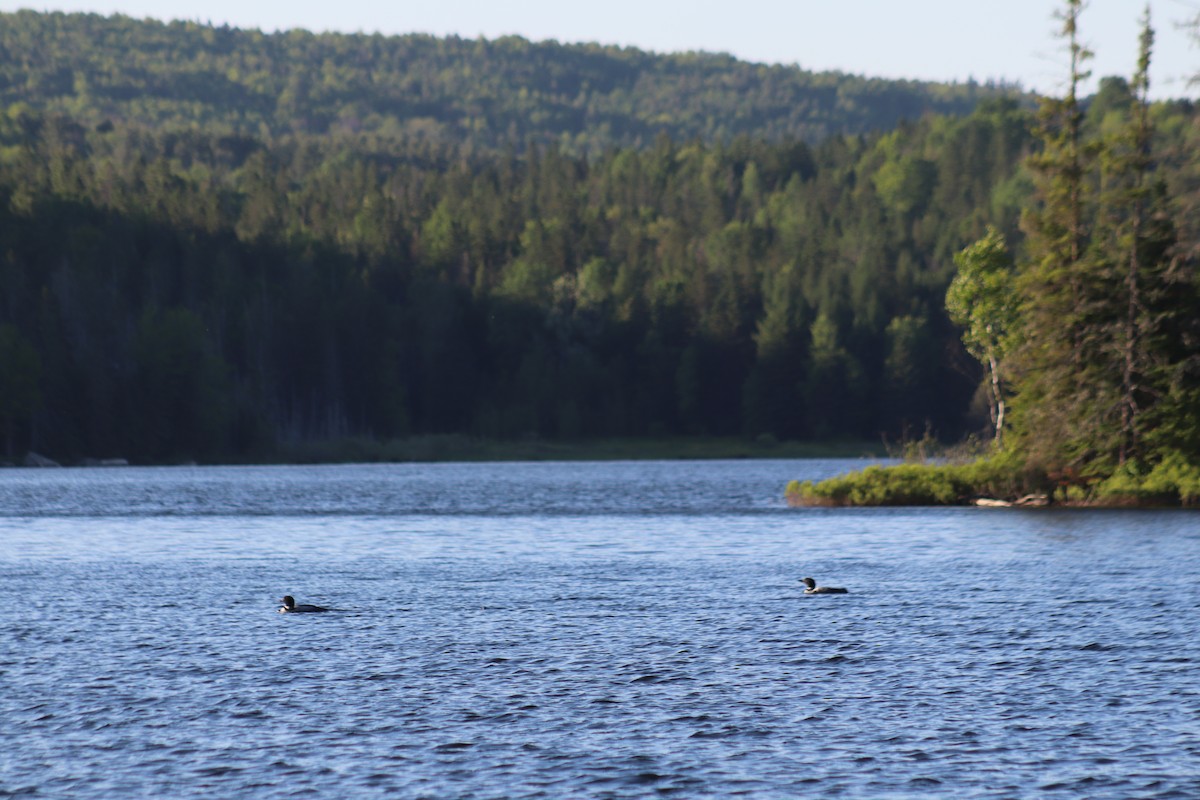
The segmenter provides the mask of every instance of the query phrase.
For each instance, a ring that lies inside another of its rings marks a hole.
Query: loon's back
[[[804,594],[847,594],[848,590],[844,588],[836,587],[817,586],[815,581],[812,577],[807,577],[802,579],[806,586]]]

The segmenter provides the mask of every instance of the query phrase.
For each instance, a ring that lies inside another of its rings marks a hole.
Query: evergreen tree
[[[1154,135],[1148,95],[1150,59],[1154,36],[1147,6],[1141,22],[1137,68],[1130,87],[1129,102],[1122,124],[1105,140],[1101,168],[1101,201],[1094,259],[1101,268],[1101,279],[1095,283],[1093,305],[1101,310],[1110,330],[1098,359],[1104,367],[1094,371],[1093,380],[1106,385],[1112,400],[1104,415],[1114,417],[1111,439],[1098,444],[1103,454],[1120,464],[1145,458],[1146,414],[1165,393],[1163,365],[1168,362],[1164,349],[1179,292],[1167,284],[1170,254],[1174,244],[1173,231],[1163,205],[1166,197],[1151,149]]]
[[[1090,239],[1094,199],[1089,178],[1095,158],[1094,148],[1084,139],[1083,114],[1077,94],[1081,82],[1090,74],[1083,67],[1092,54],[1080,41],[1078,26],[1083,0],[1067,0],[1059,17],[1069,59],[1068,87],[1064,97],[1043,99],[1039,108],[1037,130],[1043,149],[1028,160],[1037,178],[1037,201],[1023,216],[1028,261],[1017,283],[1022,299],[1024,323],[1014,371],[1020,398],[1018,419],[1023,446],[1031,461],[1052,468],[1078,467],[1089,455],[1090,443],[1095,440],[1093,386],[1080,382],[1096,332],[1089,324],[1089,310],[1085,304],[1085,290],[1091,266],[1085,257]]]

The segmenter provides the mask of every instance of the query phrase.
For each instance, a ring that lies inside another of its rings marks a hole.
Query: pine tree
[[[1094,203],[1088,177],[1095,159],[1095,151],[1084,139],[1083,114],[1076,92],[1089,73],[1083,69],[1091,54],[1078,38],[1078,21],[1083,8],[1083,0],[1066,0],[1060,36],[1066,40],[1069,57],[1068,89],[1064,97],[1044,99],[1038,113],[1037,132],[1043,148],[1028,161],[1036,177],[1037,203],[1025,213],[1021,223],[1027,234],[1027,262],[1017,282],[1025,318],[1014,369],[1020,402],[1013,410],[1027,457],[1036,464],[1055,468],[1077,466],[1088,458],[1089,442],[1094,440],[1091,387],[1080,378],[1086,367],[1088,349],[1093,346],[1085,290],[1091,267],[1086,257],[1091,234],[1090,222]]]
[[[1164,207],[1165,192],[1152,151],[1154,132],[1149,103],[1149,68],[1154,36],[1147,7],[1142,17],[1137,68],[1130,86],[1130,106],[1124,121],[1105,141],[1101,163],[1101,193],[1095,245],[1097,263],[1101,266],[1101,279],[1094,284],[1095,306],[1104,310],[1103,322],[1108,328],[1104,349],[1096,355],[1103,366],[1094,379],[1106,385],[1111,402],[1101,413],[1112,418],[1109,440],[1099,443],[1105,456],[1120,464],[1145,459],[1144,435],[1146,414],[1165,393],[1162,368],[1171,359],[1164,351],[1169,321],[1177,312],[1178,293],[1168,285],[1169,257],[1175,238]]]

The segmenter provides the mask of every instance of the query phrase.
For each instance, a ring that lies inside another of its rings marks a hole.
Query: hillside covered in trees
[[[831,135],[890,130],[900,121],[928,114],[964,115],[983,99],[1013,93],[1012,87],[892,81],[742,62],[726,55],[701,53],[665,55],[596,44],[571,45],[509,37],[491,41],[417,35],[313,34],[299,29],[271,34],[184,22],[163,23],[120,16],[21,12],[0,15],[0,106],[25,101],[35,110],[65,114],[88,127],[108,123],[145,128],[183,130],[191,128],[274,140],[294,133],[332,136],[387,150],[416,140],[498,151],[532,142],[557,145],[565,154],[600,153],[611,147],[646,147],[663,134],[676,141],[728,142],[740,134],[773,142],[798,138],[813,144]]]
[[[982,375],[943,308],[957,253],[993,225],[1021,249],[1020,215],[1033,195],[1037,120],[1019,98],[993,97],[966,114],[925,114],[886,131],[850,135],[743,120],[754,135],[738,135],[737,118],[663,98],[663,128],[582,123],[586,141],[550,129],[502,131],[482,112],[474,135],[448,117],[389,116],[360,96],[363,125],[338,126],[343,101],[309,86],[287,113],[235,88],[254,74],[285,82],[308,67],[338,76],[337,59],[312,56],[323,47],[362,48],[364,65],[388,48],[501,52],[515,70],[521,51],[616,63],[658,58],[665,75],[691,59],[716,67],[721,57],[658,57],[615,49],[427,39],[244,33],[200,26],[21,12],[4,16],[0,135],[0,434],[10,455],[32,448],[63,458],[120,455],[143,461],[269,457],[280,445],[341,437],[387,438],[451,432],[498,438],[769,434],[780,439],[876,438],[933,433],[952,439],[987,426],[986,403],[971,404]],[[1183,197],[1198,142],[1193,108],[1176,102],[1152,107],[1164,179]],[[1107,79],[1080,124],[1095,134],[1124,124],[1137,107],[1127,82]],[[433,68],[408,70],[379,55],[377,93]],[[124,56],[91,28],[159,37]],[[41,29],[70,32],[54,60],[30,44]],[[419,119],[433,119],[456,135],[412,136],[398,130]],[[464,83],[455,103],[470,95],[464,60],[443,56]],[[189,84],[180,66],[219,63],[224,82],[198,67]],[[728,80],[762,70],[729,60]],[[542,63],[529,83],[564,74]],[[784,83],[816,78],[770,67]],[[476,76],[481,87],[503,70],[494,64]],[[14,59],[14,39],[24,36],[24,62]],[[244,60],[230,79],[229,52]],[[511,113],[532,125],[534,109]]]

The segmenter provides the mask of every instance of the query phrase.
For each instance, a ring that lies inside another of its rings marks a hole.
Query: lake
[[[499,798],[753,797],[1200,798],[1200,518],[1194,512],[1013,509],[788,509],[782,498],[787,480],[823,477],[864,465],[849,461],[702,461],[1,470],[0,490],[0,797]],[[275,614],[284,593],[336,609],[326,614]],[[849,594],[804,596],[799,578],[810,575]]]

